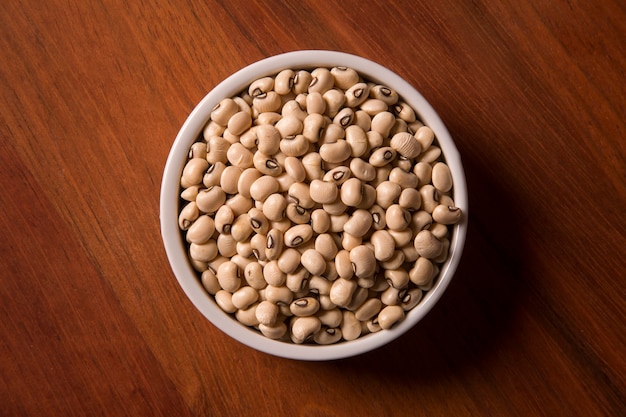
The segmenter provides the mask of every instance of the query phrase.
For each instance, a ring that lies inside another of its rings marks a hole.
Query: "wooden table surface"
[[[619,416],[626,412],[626,48],[626,8],[622,1],[453,1],[336,2],[310,1],[275,3],[159,0],[154,2],[3,0],[0,11],[0,416],[59,416],[410,416]],[[238,344],[205,320],[187,299],[171,271],[159,234],[159,196],[161,176],[172,142],[191,109],[220,81],[242,67],[264,57],[299,49],[338,49],[380,62],[407,79],[434,105],[456,141],[466,168],[470,199],[469,237],[458,273],[437,307],[407,335],[376,351],[346,360],[312,363],[277,358]]]

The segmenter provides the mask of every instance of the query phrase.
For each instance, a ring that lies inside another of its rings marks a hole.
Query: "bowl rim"
[[[268,354],[289,359],[314,361],[333,360],[359,355],[378,348],[398,338],[416,325],[433,307],[440,299],[455,273],[460,261],[466,238],[468,215],[467,187],[461,158],[455,144],[446,127],[432,106],[414,87],[393,71],[374,61],[349,53],[327,50],[298,50],[267,57],[246,66],[226,78],[209,91],[190,113],[176,136],[167,158],[163,173],[160,194],[160,219],[161,235],[169,263],[179,284],[191,302],[201,314],[224,333],[245,345]],[[436,282],[414,309],[408,312],[404,320],[391,329],[370,334],[353,340],[330,345],[301,345],[273,340],[240,323],[219,308],[211,295],[206,292],[188,259],[184,241],[178,225],[180,192],[179,181],[191,144],[198,138],[209,119],[211,110],[220,100],[237,95],[254,80],[264,76],[273,75],[284,69],[312,69],[316,67],[330,67],[345,66],[353,68],[366,79],[385,85],[395,90],[415,111],[420,120],[432,128],[453,177],[453,200],[463,213],[462,220],[453,227],[448,260],[443,264]]]

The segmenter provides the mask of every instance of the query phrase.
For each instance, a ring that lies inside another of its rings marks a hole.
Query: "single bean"
[[[181,211],[179,215],[178,223],[181,230],[188,230],[189,228],[198,217],[200,214],[196,201],[193,201],[186,204],[184,208]]]
[[[337,272],[341,278],[348,279],[352,278],[354,274],[354,270],[350,258],[350,252],[347,250],[339,250],[336,256],[335,260],[335,264]]]
[[[214,297],[217,304],[224,312],[229,313],[235,313],[237,309],[234,305],[232,301],[232,294],[229,292],[224,290],[220,290],[215,293]]]
[[[213,218],[207,215],[202,215],[198,217],[188,229],[186,234],[186,238],[187,242],[192,243],[201,244],[207,242],[212,236],[215,231],[215,224]]]
[[[288,196],[298,205],[306,209],[310,209],[314,207],[316,203],[311,197],[309,184],[303,183],[295,183],[288,189]]]
[[[221,177],[223,172],[226,167],[225,163],[219,161],[209,165],[209,167],[205,173],[202,180],[203,185],[208,188],[212,186],[219,185],[221,181]]]
[[[378,133],[385,138],[389,137],[390,131],[394,124],[396,119],[395,115],[388,111],[382,111],[371,118],[371,130]]]
[[[260,324],[256,318],[256,309],[259,303],[257,302],[244,309],[238,309],[235,313],[235,318],[241,323],[246,326],[255,327]]]
[[[313,338],[314,342],[320,345],[328,345],[336,343],[342,338],[342,334],[341,329],[337,328],[322,327],[319,331],[315,333]]]
[[[201,282],[203,286],[209,294],[214,295],[221,289],[219,282],[216,277],[215,272],[209,269],[205,269],[201,274]]]
[[[183,169],[181,180],[181,185],[183,188],[187,188],[191,186],[201,184],[204,175],[210,164],[203,158],[194,157],[188,161]]]
[[[396,91],[390,88],[383,85],[376,85],[370,88],[370,97],[382,100],[389,106],[393,106],[398,101],[399,97]]]
[[[398,153],[406,158],[412,159],[417,157],[421,151],[421,146],[417,139],[411,133],[405,132],[401,132],[396,134],[391,138],[390,146],[398,152]]]
[[[216,275],[221,287],[225,290],[231,293],[235,292],[239,288],[241,284],[241,280],[239,270],[236,264],[231,261],[226,261],[220,264]]]
[[[285,283],[286,279],[286,274],[279,268],[277,260],[271,260],[264,265],[263,270],[263,274],[264,278],[268,285],[277,286],[281,286]]]
[[[323,160],[329,163],[340,163],[347,160],[351,155],[352,149],[348,143],[345,139],[340,139],[333,143],[325,143],[319,147],[319,154],[322,159]]]
[[[416,116],[414,111],[412,107],[406,103],[400,101],[393,106],[393,109],[398,118],[402,119],[408,123],[412,123],[416,120]]]
[[[264,202],[262,210],[263,213],[269,221],[278,221],[284,218],[287,205],[286,199],[280,194],[276,193],[268,196]]]
[[[384,166],[390,163],[395,159],[397,154],[396,150],[390,147],[380,147],[372,152],[369,159],[369,163],[375,167],[379,168]]]
[[[438,191],[443,192],[447,192],[451,190],[453,182],[451,172],[447,164],[442,162],[438,162],[433,165],[432,171],[432,184]]]
[[[250,262],[245,266],[244,271],[244,278],[249,286],[257,290],[260,290],[266,287],[267,283],[263,276],[263,268],[260,263],[256,262]]]
[[[404,311],[401,306],[393,305],[395,306],[387,306],[382,309],[378,315],[378,323],[382,329],[386,330],[391,328],[403,319],[405,315]]]
[[[352,264],[354,272],[357,277],[368,277],[373,275],[375,271],[377,262],[372,249],[364,245],[361,245],[356,247],[350,251],[350,260]]]
[[[377,230],[370,236],[370,241],[374,247],[374,252],[375,258],[379,261],[386,261],[390,259],[394,254],[396,245],[392,236],[387,230]]]
[[[261,323],[258,325],[259,329],[264,336],[270,339],[275,339],[273,340],[281,339],[287,332],[287,325],[283,322],[279,322],[272,326]],[[257,309],[258,311],[258,306]]]
[[[279,186],[278,182],[275,177],[268,175],[264,175],[254,181],[254,182],[250,187],[250,195],[254,200],[263,202],[271,195],[279,191]]]
[[[326,182],[331,182],[338,186],[342,185],[346,181],[351,177],[351,171],[349,167],[343,166],[338,166],[326,172],[322,180]]]
[[[239,107],[235,101],[231,98],[227,98],[220,101],[211,111],[210,118],[218,124],[223,127],[227,125],[229,120],[233,115],[239,111]]]
[[[240,288],[232,294],[231,300],[234,307],[238,309],[246,309],[258,300],[259,296],[258,292],[253,287],[245,286]]]
[[[313,275],[319,275],[323,274],[326,268],[326,261],[320,253],[314,249],[308,249],[302,253],[300,261],[303,266]]]
[[[279,311],[279,307],[275,304],[269,301],[265,300],[259,303],[256,308],[255,313],[256,318],[260,325],[271,326],[269,327],[276,325],[278,317]]]
[[[330,117],[334,117],[342,107],[346,100],[345,95],[343,90],[335,88],[331,88],[322,94],[323,98],[326,103],[326,107],[325,114]]]
[[[229,258],[233,256],[237,253],[237,247],[236,249],[237,241],[229,234],[221,234],[217,236],[216,242],[218,251],[220,255]]]
[[[343,66],[338,66],[333,68],[329,71],[333,77],[335,86],[341,89],[346,90],[358,82],[360,78],[358,72],[351,68]]]
[[[406,209],[402,207],[398,204],[392,204],[387,208],[386,213],[386,220],[388,228],[395,231],[399,231],[406,230],[409,225],[411,221],[411,213]]]
[[[337,199],[339,192],[337,185],[333,182],[331,182],[315,179],[310,182],[309,191],[311,199],[317,203],[322,204],[328,204],[333,202]]]
[[[258,151],[253,154],[253,162],[254,166],[260,173],[264,175],[276,177],[282,173],[282,168],[278,161],[274,157],[264,154]]]
[[[294,317],[291,321],[291,338],[293,342],[297,344],[301,344],[305,342],[321,329],[321,322],[317,317],[313,316],[308,316],[304,317]]]
[[[382,302],[377,298],[370,298],[361,305],[355,312],[355,316],[357,320],[361,321],[365,321],[369,320],[378,314],[382,308]]]
[[[308,242],[313,236],[313,231],[310,225],[305,224],[293,226],[285,232],[284,237],[284,242],[287,247],[297,247]]]
[[[208,241],[200,244],[195,243],[191,243],[189,247],[189,255],[193,260],[201,262],[209,262],[213,260],[217,256],[218,252],[216,241],[212,239]]]
[[[358,286],[356,281],[339,277],[332,283],[329,294],[331,302],[336,305],[340,307],[344,307],[348,305],[351,301],[352,297]]]
[[[342,337],[347,341],[354,340],[358,338],[361,334],[361,327],[360,323],[356,318],[354,312],[350,311],[343,311],[343,317],[341,327]]]
[[[296,251],[298,254],[298,264],[292,272],[288,272],[287,275],[285,285],[294,293],[302,291],[309,291],[309,280],[310,274],[305,268],[301,266],[299,262],[300,258],[300,253]],[[279,268],[280,266],[280,258],[279,260]]]
[[[272,228],[268,233],[266,237],[265,250],[265,255],[267,259],[272,260],[278,259],[283,250],[284,241],[284,237],[283,232],[276,228]]]
[[[435,237],[429,230],[421,230],[415,237],[414,244],[416,249],[420,256],[427,258],[434,258],[438,256],[441,252],[442,248],[442,244],[440,240]]]
[[[218,186],[212,186],[199,192],[195,200],[198,208],[202,212],[208,214],[213,214],[225,203],[226,199],[226,195],[224,191]]]
[[[315,314],[320,309],[320,305],[319,300],[314,297],[304,297],[292,301],[290,305],[290,310],[294,316],[300,317],[311,316]]]
[[[366,83],[360,82],[353,85],[345,91],[345,104],[349,107],[356,107],[361,106],[368,99],[369,93],[369,87]],[[366,104],[366,109],[362,109],[367,111],[368,106]]]

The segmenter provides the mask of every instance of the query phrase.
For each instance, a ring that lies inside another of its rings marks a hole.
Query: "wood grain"
[[[626,127],[626,8],[621,1],[415,2],[299,2],[291,4],[160,0],[150,3],[107,0],[101,2],[6,0],[0,3],[0,248],[0,416],[106,415],[269,415],[323,416],[378,415],[618,416],[626,410],[626,260]],[[306,363],[271,357],[238,344],[204,320],[185,297],[171,271],[160,240],[158,199],[162,170],[173,139],[191,109],[213,86],[243,66],[275,53],[313,48],[348,51],[382,63],[408,80],[433,104],[455,138],[465,165],[470,195],[470,226],[465,253],[458,274],[438,306],[411,332],[389,345],[360,357],[325,363]]]

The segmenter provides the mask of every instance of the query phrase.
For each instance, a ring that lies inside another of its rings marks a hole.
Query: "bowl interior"
[[[379,64],[361,57],[334,51],[295,51],[267,58],[245,67],[224,80],[206,95],[190,114],[177,135],[165,165],[161,188],[160,211],[161,232],[169,262],[182,289],[198,310],[220,330],[244,344],[263,352],[287,358],[305,360],[331,360],[357,355],[377,348],[395,339],[407,331],[423,318],[439,299],[452,278],[460,260],[466,236],[468,202],[464,173],[459,153],[445,126],[433,108],[418,91],[398,75]],[[412,107],[421,121],[432,128],[445,160],[451,170],[454,184],[453,197],[455,203],[463,212],[462,220],[453,227],[448,260],[443,264],[434,286],[424,294],[422,301],[406,315],[405,319],[392,329],[369,334],[352,341],[328,345],[300,345],[272,340],[241,324],[222,311],[201,284],[188,259],[186,245],[178,225],[179,201],[179,181],[191,145],[196,141],[209,119],[211,111],[223,98],[235,96],[253,81],[263,76],[274,75],[284,69],[309,69],[335,66],[345,66],[353,68],[365,78],[392,88]]]

